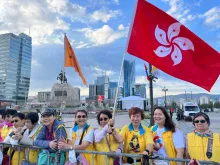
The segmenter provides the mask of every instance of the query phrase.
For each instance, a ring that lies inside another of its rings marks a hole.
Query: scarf
[[[208,130],[202,133],[200,132],[196,129],[194,131],[197,136],[204,137],[212,137],[212,131],[208,129]]]

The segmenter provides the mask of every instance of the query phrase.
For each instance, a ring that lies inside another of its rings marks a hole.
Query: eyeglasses
[[[86,115],[81,115],[83,116],[79,115],[78,114],[77,118],[86,118]]]
[[[207,121],[205,120],[195,120],[194,123],[200,123],[198,122],[202,123],[205,123]]]
[[[101,121],[105,120],[103,121],[107,121],[109,119],[105,117],[103,118],[98,119]]]
[[[20,120],[13,120],[15,121],[11,121],[12,123],[16,123]]]

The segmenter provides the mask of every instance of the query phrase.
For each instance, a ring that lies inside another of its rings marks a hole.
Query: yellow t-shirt
[[[128,153],[131,154],[135,154],[140,153],[140,149],[139,140],[138,140],[140,135],[139,131],[134,131],[133,129],[132,133],[133,131],[133,136],[130,142],[129,141],[128,149]]]

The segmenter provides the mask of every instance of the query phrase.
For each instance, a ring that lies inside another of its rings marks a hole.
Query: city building
[[[44,92],[38,92],[38,102],[49,102],[51,99],[51,91],[48,91]]]
[[[200,105],[205,104],[209,104],[209,97],[205,96],[201,96],[199,99],[199,101]]]
[[[92,97],[97,95],[97,85],[95,84],[90,84],[89,87],[89,97]]]
[[[135,61],[136,60],[132,61],[125,60],[124,63],[123,72],[124,70],[124,97],[125,97],[129,96],[134,95],[135,89]]]
[[[146,98],[146,85],[144,84],[135,84],[135,95],[138,96],[143,97],[141,98]]]
[[[29,89],[30,83],[31,66],[32,52],[32,38],[27,35],[23,33],[16,35],[12,33],[8,33],[6,34],[1,34],[0,37],[0,92],[0,101],[5,100],[9,101],[14,102],[17,104],[22,104],[27,101]]]

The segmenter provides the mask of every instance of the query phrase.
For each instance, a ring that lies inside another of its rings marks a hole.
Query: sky
[[[57,77],[63,67],[64,59],[64,54],[63,35],[66,34],[74,50],[88,84],[92,84],[97,76],[105,74],[110,77],[110,81],[118,81],[121,64],[123,55],[126,51],[127,37],[135,9],[136,0],[9,0],[0,0],[0,34],[11,32],[16,34],[23,33],[29,34],[29,26],[32,39],[32,61],[31,80],[29,96],[34,96],[40,91],[50,91],[53,84],[58,82]],[[149,2],[166,12],[175,18],[219,52],[220,52],[220,0],[149,0]],[[165,95],[161,88],[166,87],[168,90],[167,95],[170,95],[188,92],[197,93],[209,93],[203,89],[187,82],[178,79],[159,71],[158,79],[154,84],[154,96],[158,97]],[[68,79],[68,83],[81,89],[81,95],[88,95],[88,87],[84,86],[80,78],[73,68],[66,68],[66,74]],[[126,53],[125,60],[136,60],[136,83],[146,83],[148,89],[148,84],[143,66],[144,61]],[[210,91],[211,94],[220,94],[220,77]]]

